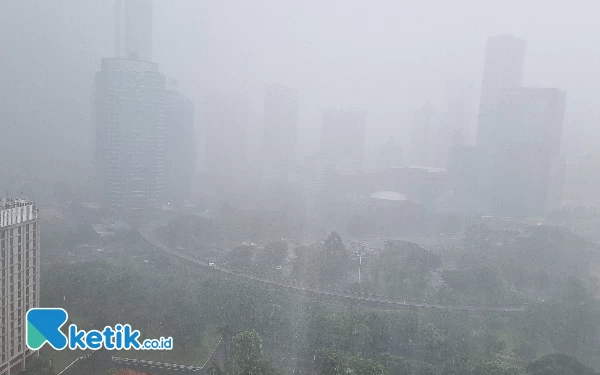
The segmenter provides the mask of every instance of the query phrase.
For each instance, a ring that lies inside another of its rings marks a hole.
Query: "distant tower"
[[[281,85],[273,84],[268,86],[265,93],[264,114],[264,123],[263,154],[264,164],[266,176],[272,181],[283,182],[287,182],[289,174],[295,170],[296,162],[296,157],[298,118],[298,91]]]
[[[205,109],[206,139],[206,171],[212,181],[232,187],[231,181],[242,178],[247,169],[247,153],[249,118],[249,99],[239,94],[219,93],[213,93],[208,96]]]
[[[162,202],[164,183],[165,91],[166,79],[158,70],[157,65],[150,62],[121,59],[102,59],[102,69],[96,75],[95,111],[96,133],[96,156],[98,183],[105,204],[119,214],[152,211],[159,208]]]
[[[115,57],[122,58],[146,61],[152,61],[152,22],[153,12],[151,0],[116,0],[115,9]]]
[[[477,141],[478,145],[485,147],[494,147],[496,140],[497,134],[502,131],[501,124],[496,121],[497,119],[493,114],[493,108],[502,89],[518,88],[522,86],[526,46],[526,41],[510,35],[498,35],[488,39],[485,58],[478,120]]]
[[[172,204],[182,205],[186,199],[190,199],[193,178],[196,170],[196,154],[194,132],[194,103],[182,93],[178,91],[176,85],[170,85],[165,93],[164,120],[165,127],[164,146],[165,157],[164,192],[165,200]]]
[[[426,167],[438,167],[438,161],[437,147],[439,138],[440,120],[438,114],[429,102],[415,114],[411,146],[411,155],[410,162],[414,165]]]
[[[382,170],[386,169],[390,167],[398,167],[403,165],[403,150],[402,146],[395,142],[391,137],[386,143],[382,145],[377,148],[376,167],[377,170]]]
[[[506,216],[528,216],[542,214],[546,207],[553,169],[558,160],[563,126],[566,92],[553,88],[514,88],[501,90],[498,96],[497,102],[490,114],[498,126],[494,139],[493,151],[494,163],[491,169],[492,177],[490,207],[494,214]]]
[[[471,88],[469,83],[462,81],[448,81],[446,88],[446,103],[441,118],[439,134],[439,141],[437,149],[437,164],[443,168],[447,167],[449,152],[453,146],[466,144],[471,130],[472,111],[469,105],[469,100]]]
[[[336,110],[326,110],[323,118],[321,138],[321,151],[323,156],[328,159],[335,168],[341,171],[346,171],[355,172],[360,170],[363,165],[366,134],[366,114],[364,111]]]

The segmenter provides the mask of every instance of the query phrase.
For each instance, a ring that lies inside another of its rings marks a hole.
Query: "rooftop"
[[[36,204],[32,201],[31,201],[24,199],[19,199],[1,198],[0,201],[0,210],[4,210],[13,208],[18,207],[22,207]]]
[[[394,201],[403,201],[408,199],[405,195],[398,192],[392,191],[381,191],[370,194],[370,198],[375,199]]]

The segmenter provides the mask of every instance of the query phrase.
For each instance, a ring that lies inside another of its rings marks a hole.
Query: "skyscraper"
[[[365,142],[366,134],[366,112],[355,110],[326,110],[323,118],[321,138],[321,154],[330,161],[331,164],[341,171],[357,171],[361,169],[364,157]]]
[[[25,369],[25,360],[36,353],[28,349],[26,345],[26,313],[30,308],[39,307],[39,285],[40,281],[39,262],[39,235],[38,210],[33,202],[21,199],[0,199],[0,375],[7,375],[16,374]]]
[[[461,81],[448,81],[446,88],[446,103],[441,117],[437,150],[437,165],[440,167],[447,167],[450,149],[454,146],[466,144],[471,137],[472,114],[472,110],[470,101],[471,93],[471,87],[467,82]]]
[[[117,212],[154,210],[160,207],[164,185],[164,131],[165,77],[159,72],[156,64],[150,62],[122,59],[103,59],[101,71],[97,73],[95,82],[96,86],[95,116],[96,126],[96,157],[98,180],[104,203],[110,208]]]
[[[488,39],[485,58],[479,111],[477,135],[477,144],[484,147],[493,147],[496,141],[498,132],[500,132],[502,124],[497,123],[496,118],[491,112],[496,102],[497,97],[502,89],[518,88],[522,86],[525,57],[526,41],[510,35],[498,35]]]
[[[411,144],[411,152],[410,163],[417,166],[430,167],[438,167],[438,152],[437,147],[439,142],[440,122],[439,116],[429,101],[415,114]]]
[[[263,162],[266,176],[271,180],[282,182],[286,182],[290,173],[295,170],[296,162],[296,157],[298,122],[298,91],[288,87],[275,84],[268,85],[265,92],[264,115]]]
[[[213,180],[222,183],[241,176],[245,170],[246,163],[248,136],[249,108],[249,102],[247,98],[241,95],[224,93],[213,93],[207,99],[205,115],[206,137],[206,171]]]
[[[378,147],[377,151],[376,160],[376,170],[383,170],[392,167],[397,167],[403,165],[403,149],[401,145],[397,143],[391,138],[386,143]]]
[[[166,90],[165,97],[164,115],[165,131],[165,156],[164,197],[166,202],[181,204],[190,197],[192,181],[196,170],[196,155],[194,131],[194,106],[192,101],[174,88]]]
[[[525,216],[541,214],[545,209],[550,190],[552,169],[559,157],[565,106],[565,92],[551,88],[514,88],[500,90],[495,105],[491,106],[489,113],[497,127],[494,142],[489,148],[493,158],[491,185],[490,207],[494,213],[509,216]]]
[[[115,57],[129,59],[148,61],[152,61],[152,21],[153,13],[151,0],[116,0],[115,5]]]
[[[600,211],[600,191],[598,188],[600,185],[600,162],[587,157],[586,159],[567,159],[566,163],[564,185],[564,192],[561,204],[562,208],[569,211],[573,211],[597,213]]]
[[[495,132],[494,149],[508,144],[518,143],[542,145],[555,155],[559,154],[561,141],[565,106],[565,92],[555,88],[540,88],[520,87],[522,88],[504,89],[500,90],[496,97],[495,103],[491,105],[489,112],[497,128]]]

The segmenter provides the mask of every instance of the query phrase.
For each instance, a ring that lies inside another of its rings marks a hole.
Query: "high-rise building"
[[[0,199],[0,375],[7,375],[16,374],[25,369],[25,362],[27,358],[38,353],[28,349],[26,345],[26,314],[29,309],[39,306],[39,285],[40,281],[39,262],[39,234],[38,211],[34,202],[21,199]]]
[[[183,204],[185,200],[190,198],[193,178],[196,171],[196,155],[194,131],[194,105],[192,101],[174,88],[166,90],[165,97],[164,115],[165,133],[164,200],[170,204]]]
[[[390,138],[386,143],[377,148],[376,163],[376,170],[382,170],[386,169],[390,167],[398,167],[403,165],[403,150],[402,146]]]
[[[264,116],[263,161],[266,177],[270,180],[274,180],[280,182],[288,182],[290,173],[295,172],[296,162],[296,157],[298,122],[298,91],[288,87],[271,83],[266,89],[264,107]]]
[[[525,57],[526,41],[510,35],[498,35],[488,39],[485,58],[480,102],[477,135],[477,144],[484,147],[492,147],[496,142],[498,132],[503,131],[499,128],[503,125],[498,123],[491,111],[497,101],[497,97],[502,89],[518,88],[522,86]]]
[[[471,87],[467,82],[457,80],[448,82],[446,88],[446,102],[441,117],[437,149],[437,166],[446,168],[450,149],[454,146],[467,144],[471,137],[472,124]]]
[[[366,112],[355,110],[326,110],[323,118],[321,138],[321,154],[337,169],[343,172],[354,172],[359,171],[362,167],[364,156],[366,133]]]
[[[156,64],[149,62],[124,59],[103,59],[101,71],[97,73],[95,82],[96,88],[95,114],[96,128],[96,158],[98,181],[104,203],[115,212],[128,213],[158,209],[162,202],[164,183],[164,133],[165,77],[159,72]]]
[[[494,104],[490,106],[489,115],[495,127],[494,141],[493,146],[488,146],[492,149],[502,148],[506,144],[518,143],[543,145],[553,154],[559,154],[561,141],[565,106],[565,92],[555,88],[538,88],[520,87],[522,88],[504,89],[499,91]]]
[[[214,180],[218,182],[224,182],[241,177],[246,170],[246,163],[248,136],[249,112],[249,100],[245,97],[240,95],[223,93],[214,93],[207,98],[205,115],[206,139],[206,153],[205,157],[207,174]]]
[[[493,145],[487,146],[493,157],[491,184],[490,207],[494,213],[509,216],[513,215],[524,216],[541,214],[545,211],[551,188],[551,175],[559,157],[565,106],[565,93],[561,90],[549,88],[514,88],[499,90],[494,106],[490,106],[489,113],[496,129]]]
[[[151,0],[116,0],[115,35],[115,57],[120,58],[148,61],[152,61],[152,21],[153,13]]]
[[[542,214],[549,206],[550,201],[555,201],[555,182],[558,169],[565,102],[565,93],[561,90],[549,88],[522,88],[526,45],[524,40],[508,35],[501,35],[489,38],[486,51],[478,120],[477,143],[487,155],[487,175],[480,179],[485,185],[480,188],[486,193],[486,206],[491,213],[507,216],[528,216]]]
[[[438,149],[440,125],[440,118],[432,105],[429,102],[415,114],[413,126],[410,163],[413,165],[427,167],[438,167]]]
[[[600,162],[587,157],[586,159],[567,159],[565,164],[564,185],[561,207],[565,210],[569,211],[600,212],[600,177]]]

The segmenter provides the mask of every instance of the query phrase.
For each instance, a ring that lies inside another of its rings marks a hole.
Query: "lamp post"
[[[357,249],[354,253],[355,256],[358,257],[359,262],[358,273],[358,283],[361,284],[361,275],[362,261],[363,257],[366,258],[365,256],[366,254],[365,249],[367,245],[366,243],[360,243],[359,241],[357,248]]]

